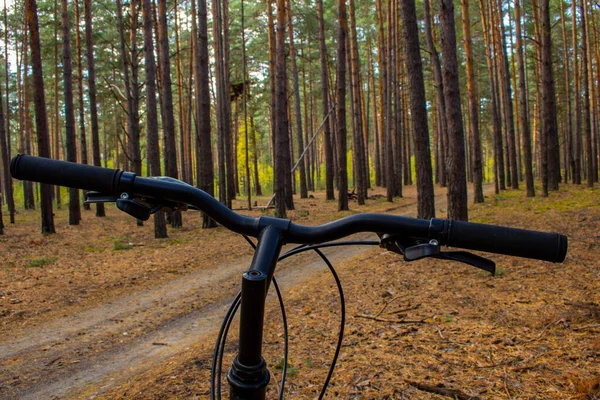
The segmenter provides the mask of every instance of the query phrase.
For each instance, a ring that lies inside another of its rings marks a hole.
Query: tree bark
[[[507,156],[510,170],[510,181],[512,189],[518,189],[518,177],[516,151],[516,146],[514,122],[514,111],[512,103],[513,96],[510,79],[504,24],[504,16],[502,10],[501,0],[497,3],[499,38],[499,52],[500,74],[502,93],[504,117],[506,131],[508,152]]]
[[[162,124],[165,150],[165,172],[167,176],[177,179],[178,177],[176,148],[175,125],[171,76],[169,40],[167,22],[166,0],[158,0],[158,27],[159,45],[161,49],[161,54],[160,61],[161,65],[162,95],[161,93],[163,110],[162,114],[163,118]],[[172,227],[182,227],[182,218],[180,210],[173,213],[170,219]]]
[[[574,165],[573,176],[573,180],[575,184],[581,184],[582,177],[581,174],[581,158],[582,150],[581,127],[581,103],[580,88],[579,69],[581,64],[578,61],[578,48],[579,46],[577,28],[577,0],[572,1],[572,40],[573,62],[574,101],[574,125],[573,129],[574,143],[574,154],[573,161]]]
[[[444,96],[446,101],[448,125],[448,155],[447,160],[448,182],[448,218],[468,221],[464,139],[464,134],[460,98],[460,94],[456,53],[456,42],[454,20],[454,9],[452,0],[440,0],[440,14],[441,36],[443,63],[443,70]]]
[[[469,4],[468,0],[461,0],[461,8],[465,55],[466,55],[466,65],[467,85],[469,118],[471,137],[471,155],[473,174],[473,197],[474,203],[484,203],[483,186],[483,171],[480,134],[479,129],[479,101],[473,64],[473,54],[471,34],[471,25],[469,11]]]
[[[197,100],[195,108],[198,131],[197,130],[196,152],[197,184],[199,188],[214,197],[214,174],[211,135],[209,78],[208,37],[207,10],[207,5],[206,0],[198,0],[198,6],[197,27],[196,24],[196,11],[194,2],[192,2],[192,30],[194,34],[194,73],[195,77],[194,81]],[[217,226],[215,222],[203,213],[203,229],[214,228]]]
[[[1,134],[2,148],[2,160],[3,162],[5,198],[9,213],[9,219],[11,224],[14,224],[15,220],[15,208],[13,187],[12,180],[9,169],[11,155],[10,118],[9,83],[8,38],[8,20],[6,2],[6,0],[4,2],[4,20],[5,30],[4,47],[5,53],[6,98],[5,121],[5,129],[4,134]]]
[[[30,111],[29,90],[30,86],[29,79],[29,53],[27,49],[29,36],[28,33],[28,20],[29,16],[27,10],[27,2],[26,5],[24,20],[24,30],[22,47],[23,59],[23,71],[24,75],[23,80],[23,110],[21,110],[23,114],[23,125],[24,131],[23,135],[24,137],[22,150],[24,154],[32,154],[31,147],[31,130],[32,132]],[[33,189],[33,183],[29,181],[24,181],[23,185],[24,203],[24,209],[35,209],[35,199]]]
[[[66,138],[66,159],[70,162],[77,162],[77,151],[75,132],[75,126],[74,107],[72,83],[72,67],[70,37],[69,18],[67,0],[61,0],[61,17],[62,23],[63,45],[62,61],[63,67],[63,75],[65,124]],[[76,188],[69,188],[69,225],[78,225],[81,217],[79,198],[79,190]]]
[[[406,65],[409,91],[413,138],[415,149],[415,159],[417,179],[418,209],[418,218],[429,219],[435,217],[434,193],[430,150],[425,91],[417,22],[415,2],[411,0],[400,0],[401,9],[404,28],[404,36],[406,48]]]
[[[346,110],[345,106],[346,98],[346,43],[348,30],[345,0],[338,0],[338,4],[337,8],[338,16],[337,53],[336,85],[337,103],[337,136],[338,168],[338,211],[348,210],[348,188],[346,144],[347,131],[346,124]]]
[[[493,48],[492,38],[490,38],[491,22],[487,15],[483,1],[479,0],[480,8],[480,12],[483,29],[486,52],[486,58],[488,70],[488,75],[490,83],[491,110],[492,116],[493,146],[494,170],[495,190],[497,195],[502,188],[502,190],[506,190],[505,181],[502,142],[501,125],[497,91],[496,77],[494,65]]]
[[[294,107],[296,126],[296,132],[298,155],[303,154],[304,146],[302,120],[301,105],[299,83],[299,76],[296,58],[296,52],[294,44],[294,35],[291,11],[291,1],[287,0],[287,13],[288,29],[289,51],[292,70],[294,97]],[[300,198],[308,198],[308,194],[306,170],[304,161],[301,161],[298,166],[300,181]]]
[[[276,52],[275,72],[276,82],[276,126],[274,138],[276,138],[275,159],[276,192],[275,200],[277,217],[285,217],[285,208],[289,209],[293,209],[291,177],[291,164],[289,134],[288,106],[287,99],[287,82],[285,56],[285,27],[286,17],[285,0],[277,0],[277,17],[276,40],[275,48]]]
[[[156,67],[154,55],[152,20],[152,9],[151,0],[144,0],[142,5],[144,36],[146,84],[147,132],[147,149],[149,168],[149,174],[152,176],[161,176],[158,130],[158,123],[156,93]],[[155,238],[167,238],[167,233],[166,222],[164,212],[160,211],[154,214],[154,230]]]
[[[581,80],[583,87],[583,120],[582,127],[586,143],[587,187],[593,187],[594,181],[594,168],[592,144],[592,137],[590,116],[591,112],[590,107],[590,90],[588,70],[588,40],[586,8],[584,2],[586,0],[580,0],[581,30],[581,63],[582,75]]]
[[[439,182],[442,187],[447,186],[446,171],[447,145],[448,139],[446,110],[443,81],[440,62],[433,35],[432,18],[430,8],[430,0],[424,0],[423,4],[424,8],[425,29],[428,51],[433,71],[436,92],[437,112],[437,117],[438,121],[437,128],[437,136],[440,149],[436,167],[439,172]]]
[[[29,28],[34,90],[34,99],[36,126],[37,135],[38,155],[42,157],[50,158],[49,134],[48,131],[44,85],[41,55],[41,50],[36,0],[26,0],[25,3],[27,21]],[[41,184],[40,194],[41,212],[41,230],[43,234],[48,234],[55,233],[54,222],[52,208],[52,186],[47,184]]]
[[[98,117],[96,93],[96,89],[95,66],[93,42],[91,0],[84,0],[85,27],[86,47],[88,71],[88,84],[91,119],[92,145],[93,166],[101,166],[99,133],[98,129]],[[105,209],[103,203],[96,203],[96,216],[101,217],[105,216]]]
[[[355,183],[357,194],[357,203],[364,206],[367,195],[367,186],[368,176],[363,136],[364,134],[364,120],[362,104],[362,93],[361,89],[362,85],[360,77],[360,67],[356,23],[355,0],[349,0],[350,32],[350,52],[350,78],[352,97],[352,111],[354,124],[353,135],[353,139],[354,173],[356,178]]]
[[[78,113],[79,125],[80,147],[80,162],[83,164],[88,164],[87,144],[85,115],[84,98],[83,75],[82,54],[81,43],[80,22],[81,17],[80,13],[79,0],[75,1],[76,40],[77,73],[78,99]],[[89,211],[91,207],[89,204],[84,203],[84,209]],[[121,33],[122,28],[119,28]]]
[[[518,72],[519,111],[519,121],[523,144],[523,148],[525,167],[525,174],[527,193],[527,197],[532,197],[535,195],[532,160],[532,155],[531,136],[527,98],[527,94],[525,78],[525,72],[524,53],[521,29],[521,13],[520,0],[515,0],[515,23]]]
[[[325,164],[326,200],[334,200],[334,155],[332,143],[331,120],[328,116],[331,105],[329,101],[329,79],[327,63],[327,50],[325,42],[323,7],[323,0],[317,0],[318,17],[319,25],[319,44],[320,62],[321,80],[322,102],[322,108],[324,123],[324,142]]]

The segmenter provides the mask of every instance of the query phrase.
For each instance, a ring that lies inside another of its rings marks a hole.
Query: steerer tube
[[[239,352],[232,365],[227,376],[230,388],[230,399],[264,399],[270,378],[265,362],[262,356],[262,343],[265,301],[268,289],[282,245],[281,234],[276,228],[268,227],[260,233],[258,245],[250,269],[243,275],[242,286],[240,325]]]

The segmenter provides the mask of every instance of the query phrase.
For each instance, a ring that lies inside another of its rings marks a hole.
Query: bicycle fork
[[[239,337],[239,351],[228,372],[227,379],[229,383],[231,399],[242,399],[261,400],[265,399],[267,386],[271,377],[262,354],[262,342],[265,306],[265,300],[283,243],[281,233],[277,228],[269,226],[259,234],[257,247],[249,270],[243,274],[242,285]]]

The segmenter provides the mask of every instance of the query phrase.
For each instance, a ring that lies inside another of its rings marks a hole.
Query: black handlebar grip
[[[11,160],[10,169],[11,175],[16,179],[32,181],[49,184],[101,192],[105,194],[119,194],[118,187],[123,171],[73,163],[46,158],[23,155],[17,155]]]
[[[452,220],[449,225],[447,245],[461,248],[535,259],[554,262],[563,262],[566,256],[568,244],[568,240],[566,236],[556,233],[549,233],[497,226]]]

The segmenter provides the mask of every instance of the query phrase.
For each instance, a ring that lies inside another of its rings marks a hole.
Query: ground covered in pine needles
[[[598,190],[567,186],[545,198],[524,198],[524,191],[508,191],[486,197],[486,203],[470,207],[471,221],[563,233],[569,236],[569,252],[564,265],[488,254],[498,265],[497,277],[462,264],[436,260],[405,263],[395,254],[376,247],[336,266],[343,285],[347,310],[346,333],[337,367],[328,391],[328,398],[474,399],[593,399],[600,395],[600,290],[600,204]],[[114,298],[127,291],[139,290],[236,257],[235,253],[250,256],[248,245],[229,236],[222,228],[208,232],[199,229],[199,220],[185,219],[186,227],[172,232],[168,240],[153,241],[150,226],[136,231],[129,220],[123,219],[112,210],[109,217],[99,222],[87,214],[81,227],[61,227],[61,233],[49,237],[19,230],[36,222],[33,214],[23,214],[13,232],[0,239],[5,264],[0,272],[0,329],[5,336],[43,324],[44,320]],[[340,323],[339,302],[334,281],[325,269],[304,282],[284,289],[290,341],[290,357],[285,395],[290,398],[317,398],[329,367]],[[90,388],[89,394],[97,398],[208,398],[213,337],[103,392]],[[272,292],[268,305],[264,351],[273,374],[268,397],[276,398],[283,365],[281,316]],[[313,224],[349,214],[335,214],[335,204],[316,199],[301,201],[292,216],[298,223]],[[414,197],[408,196],[391,205],[374,197],[366,207],[351,206],[353,211],[396,212],[414,205]],[[224,365],[229,365],[237,343],[234,327],[228,342]]]

